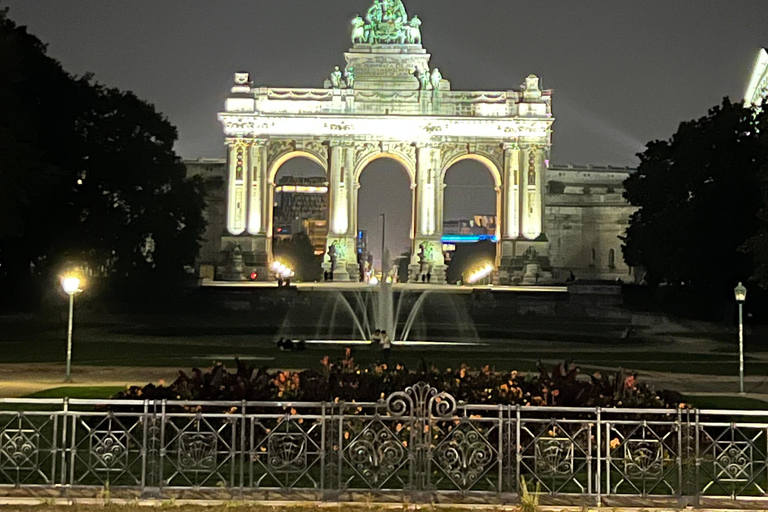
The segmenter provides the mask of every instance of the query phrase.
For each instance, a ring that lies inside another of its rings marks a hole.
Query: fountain
[[[409,342],[434,341],[436,337],[448,341],[478,341],[477,332],[463,302],[464,295],[432,289],[429,285],[397,285],[385,280],[376,284],[352,290],[330,290],[326,292],[315,292],[304,301],[297,301],[286,317],[280,330],[280,336],[294,337],[301,335],[309,339],[345,342],[369,342],[375,329],[386,330],[392,340],[397,343]]]
[[[374,282],[366,288],[353,290],[334,290],[315,296],[314,301],[322,296],[322,306],[310,304],[308,308],[296,306],[286,317],[280,332],[282,336],[295,337],[299,331],[324,341],[337,340],[341,342],[369,342],[376,329],[386,331],[394,342],[406,343],[414,341],[414,337],[419,337],[419,341],[433,341],[434,333],[428,333],[428,325],[439,327],[446,319],[437,317],[447,314],[451,341],[477,341],[478,337],[474,324],[457,294],[436,291],[428,285],[395,285],[387,270],[387,266],[383,265],[381,282]],[[307,332],[307,318],[317,318],[314,323],[315,331],[311,334]],[[382,263],[390,260],[382,238]],[[401,289],[395,297],[395,286]],[[427,321],[427,313],[434,317]],[[314,314],[320,308],[320,316]],[[345,328],[351,329],[342,333]]]

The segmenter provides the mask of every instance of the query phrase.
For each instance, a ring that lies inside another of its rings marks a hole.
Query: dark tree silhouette
[[[745,242],[757,232],[759,224],[756,214],[765,205],[760,190],[759,170],[768,162],[768,127],[765,113],[757,115],[740,104],[724,99],[721,105],[713,108],[701,119],[681,123],[677,132],[669,140],[649,142],[644,153],[639,154],[641,162],[637,172],[627,179],[625,197],[639,209],[632,217],[624,241],[623,254],[628,265],[644,267],[648,284],[654,287],[664,283],[674,290],[684,289],[706,300],[720,302],[728,299],[737,280],[747,281],[753,270],[752,254],[745,250]]]
[[[307,282],[320,280],[322,273],[322,255],[314,255],[314,248],[308,235],[304,232],[300,232],[291,236],[291,238],[283,241],[276,242],[273,249],[275,259],[283,261],[287,265],[294,269],[298,280]]]
[[[34,292],[36,285],[56,276],[66,266],[76,265],[110,284],[110,288],[142,290],[147,296],[179,283],[194,262],[205,223],[202,214],[204,199],[201,180],[187,179],[185,167],[173,149],[178,130],[151,105],[131,94],[96,83],[91,75],[75,77],[65,72],[59,63],[46,55],[46,45],[10,20],[7,9],[0,12],[0,155],[0,264],[0,289],[17,300],[19,292]]]

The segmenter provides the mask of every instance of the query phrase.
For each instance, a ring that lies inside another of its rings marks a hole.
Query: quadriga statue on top
[[[365,43],[372,44],[421,44],[421,21],[416,15],[409,21],[405,8],[401,0],[374,0],[373,4],[369,9],[364,20],[359,16],[353,19],[352,24],[353,28],[352,39],[353,44]]]

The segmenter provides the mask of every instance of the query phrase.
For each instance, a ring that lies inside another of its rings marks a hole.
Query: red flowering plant
[[[116,398],[136,399],[266,401],[341,402],[374,402],[422,381],[466,404],[493,404],[530,406],[623,407],[654,408],[677,407],[682,400],[680,394],[668,392],[657,393],[637,379],[637,375],[619,371],[610,377],[597,373],[587,378],[580,377],[579,367],[570,362],[558,364],[549,370],[540,362],[538,374],[523,375],[517,372],[497,371],[487,365],[477,371],[463,364],[456,369],[442,369],[422,363],[418,369],[412,370],[402,365],[358,367],[351,353],[347,351],[343,359],[334,362],[327,356],[320,361],[319,370],[312,369],[296,372],[259,369],[238,360],[236,371],[229,371],[221,362],[207,371],[193,369],[190,375],[182,371],[171,385],[134,387],[118,394]]]

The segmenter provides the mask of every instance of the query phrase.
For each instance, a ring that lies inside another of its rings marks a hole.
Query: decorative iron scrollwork
[[[33,430],[23,429],[17,429],[15,430],[5,430],[2,435],[2,440],[0,443],[0,453],[3,459],[0,468],[4,469],[25,470],[32,470],[36,468],[38,463],[38,456],[39,434]]]
[[[178,464],[180,469],[185,472],[193,472],[210,471],[216,468],[217,450],[217,437],[215,433],[209,432],[182,432],[179,438]]]
[[[126,432],[114,431],[96,431],[90,434],[90,442],[91,466],[97,471],[121,470],[126,468],[128,451],[127,444],[127,436]]]
[[[535,457],[535,468],[538,476],[555,477],[569,477],[573,471],[574,465],[574,443],[570,438],[554,437],[543,437],[536,440]]]
[[[401,440],[388,428],[380,421],[374,421],[368,425],[346,449],[347,457],[353,467],[365,480],[371,487],[376,488],[380,487],[403,465],[407,458],[405,448]]]
[[[450,433],[434,450],[433,457],[436,465],[458,486],[463,490],[469,490],[482,476],[495,461],[494,457],[496,452],[483,435],[468,423],[464,423],[453,429]]]

